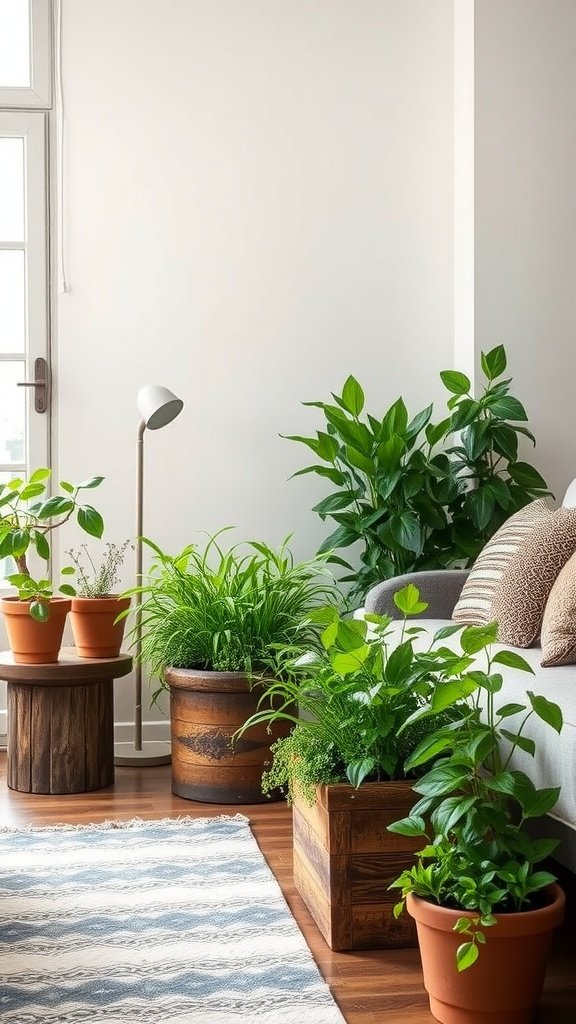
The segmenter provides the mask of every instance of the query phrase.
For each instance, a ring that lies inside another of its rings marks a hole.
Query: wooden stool
[[[127,655],[104,659],[78,658],[75,648],[62,648],[58,663],[34,665],[15,664],[11,652],[0,652],[0,679],[7,680],[8,733],[7,752],[7,780],[9,788],[22,792],[42,794],[68,794],[98,790],[114,783],[114,740],[113,679],[129,674],[133,660]]]

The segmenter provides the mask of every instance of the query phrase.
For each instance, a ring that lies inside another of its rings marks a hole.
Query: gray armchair
[[[427,611],[413,618],[450,619],[461,592],[469,570],[436,570],[416,572],[392,578],[382,582],[371,589],[367,595],[364,607],[365,611],[397,618],[402,617],[393,601],[393,595],[405,586],[411,583],[418,587],[422,600],[428,603]]]

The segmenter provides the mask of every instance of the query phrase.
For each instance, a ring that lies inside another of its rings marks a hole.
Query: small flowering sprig
[[[103,598],[111,595],[116,585],[120,582],[119,571],[123,564],[130,541],[126,540],[122,545],[117,545],[110,542],[106,544],[104,553],[99,563],[94,561],[86,545],[82,545],[79,550],[70,549],[65,552],[74,564],[76,571],[76,592],[78,596],[89,598]]]

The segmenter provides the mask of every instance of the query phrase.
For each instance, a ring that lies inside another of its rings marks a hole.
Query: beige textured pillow
[[[537,499],[510,517],[488,542],[474,563],[453,613],[453,620],[460,622],[482,625],[495,620],[492,607],[497,588],[507,570],[510,563],[521,546],[539,526],[550,519],[553,514],[544,499]]]
[[[541,665],[545,667],[576,663],[576,554],[574,554],[563,567],[553,585],[545,608],[541,632],[542,659]]]
[[[539,635],[546,603],[556,578],[567,561],[576,550],[576,509],[560,508],[549,515],[547,519],[531,532],[512,558],[497,585],[491,605],[492,618],[499,622],[498,641],[520,647],[529,647]]]

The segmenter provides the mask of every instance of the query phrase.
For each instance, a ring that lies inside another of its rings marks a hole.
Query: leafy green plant
[[[103,477],[93,477],[77,485],[61,480],[59,494],[47,495],[52,472],[46,468],[39,468],[27,479],[12,479],[0,485],[0,559],[12,556],[18,571],[8,576],[8,582],[17,589],[20,600],[30,600],[30,615],[38,621],[45,621],[49,615],[48,601],[53,595],[53,584],[49,578],[33,579],[28,564],[28,554],[32,549],[46,563],[50,558],[50,534],[75,516],[78,524],[85,533],[98,538],[102,537],[103,523],[101,515],[91,506],[80,501],[82,491],[96,488],[102,483]],[[64,584],[58,589],[65,594],[76,593],[71,585]],[[67,567],[62,570],[63,575],[73,574],[74,568]]]
[[[415,777],[418,766],[405,765],[412,752],[438,724],[416,714],[426,710],[434,688],[444,686],[444,692],[462,693],[462,678],[472,661],[442,645],[443,631],[438,632],[433,643],[423,650],[421,640],[428,635],[422,626],[408,626],[409,617],[427,610],[417,588],[410,584],[394,595],[394,602],[405,618],[399,640],[391,618],[368,613],[364,619],[342,619],[334,608],[320,609],[309,617],[322,625],[321,648],[316,654],[294,660],[288,650],[282,673],[270,684],[267,693],[275,699],[246,721],[241,732],[256,724],[284,719],[296,725],[291,734],[272,745],[273,762],[263,781],[264,793],[281,787],[291,800],[296,787],[309,802],[313,802],[317,783],[347,781],[356,787],[366,780],[384,781]],[[452,714],[448,710],[442,718],[447,726]],[[408,716],[413,716],[413,722],[406,726]]]
[[[119,575],[130,541],[126,540],[121,546],[108,542],[105,546],[104,554],[98,563],[94,561],[86,545],[82,545],[79,550],[69,548],[66,552],[75,568],[77,584],[75,590],[78,596],[88,598],[103,598],[111,596],[115,588],[120,582]]]
[[[525,726],[534,714],[560,734],[563,722],[560,707],[528,689],[527,702],[499,703],[498,696],[503,684],[500,665],[531,673],[530,665],[517,653],[505,650],[492,654],[489,646],[497,639],[497,623],[488,626],[463,628],[460,638],[460,656],[464,665],[484,650],[487,669],[468,668],[456,682],[437,681],[430,692],[426,707],[417,709],[406,721],[405,730],[450,708],[459,718],[448,726],[442,724],[422,741],[405,762],[409,772],[435,761],[432,766],[413,786],[419,798],[408,817],[389,826],[391,832],[423,838],[426,842],[414,867],[403,872],[392,886],[401,889],[402,899],[394,912],[400,913],[409,892],[443,906],[475,914],[458,919],[454,929],[466,938],[457,951],[457,969],[464,970],[474,963],[497,913],[529,909],[555,877],[538,866],[558,845],[555,840],[531,838],[526,829],[526,822],[550,812],[558,798],[560,788],[537,789],[525,773],[511,768],[511,760],[517,747],[534,757],[535,741],[525,734]],[[442,629],[442,636],[461,630],[461,625]]]
[[[150,665],[153,674],[163,680],[163,671],[166,666],[213,670],[259,673],[276,668],[278,648],[300,653],[317,647],[319,629],[307,616],[317,605],[338,599],[337,588],[324,556],[305,562],[295,562],[285,542],[276,550],[263,543],[254,541],[242,548],[239,544],[225,551],[220,544],[221,530],[202,549],[192,544],[172,558],[150,541],[145,541],[156,556],[144,585],[127,593],[141,593],[142,661]]]
[[[535,439],[523,424],[528,420],[524,407],[510,392],[511,379],[502,379],[508,361],[502,345],[480,356],[486,381],[479,399],[472,396],[469,377],[451,369],[439,375],[448,391],[447,414],[439,423],[432,423],[433,405],[428,406],[411,419],[403,399],[399,397],[381,418],[364,413],[365,398],[361,385],[350,375],[340,395],[332,394],[333,404],[320,401],[303,403],[321,409],[326,425],[312,437],[289,436],[308,447],[320,461],[299,470],[295,475],[314,473],[329,481],[334,489],[313,508],[323,520],[329,518],[338,524],[319,549],[321,553],[360,544],[360,568],[356,570],[338,555],[333,558],[352,572],[342,579],[351,583],[351,598],[363,598],[370,587],[384,579],[411,571],[469,565],[503,521],[530,501],[548,493],[545,480],[530,464],[518,460],[518,434]]]

